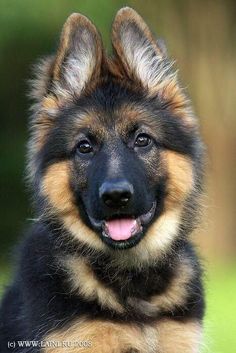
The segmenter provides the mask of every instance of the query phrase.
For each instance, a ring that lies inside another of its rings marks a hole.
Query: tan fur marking
[[[69,162],[64,161],[56,163],[49,167],[42,181],[41,187],[41,191],[47,198],[50,204],[51,208],[49,211],[50,212],[59,214],[63,222],[65,227],[70,231],[75,238],[79,239],[82,243],[86,243],[88,245],[92,248],[105,249],[105,245],[101,241],[95,233],[91,230],[81,221],[78,210],[74,203],[73,195],[70,186],[69,176],[70,174],[70,169]]]
[[[43,179],[41,186],[41,190],[44,195],[48,197],[49,201],[52,205],[60,214],[65,215],[72,213],[78,216],[77,210],[74,205],[74,201],[72,193],[69,184],[69,173],[70,171],[69,162],[63,161],[65,162],[59,162],[54,164],[49,167]]]
[[[149,300],[145,300],[133,297],[128,298],[128,303],[136,312],[140,312],[147,317],[156,317],[159,312],[166,311],[172,312],[176,307],[180,307],[185,305],[189,290],[188,286],[190,282],[193,278],[195,274],[194,268],[189,258],[183,258],[180,263],[176,267],[176,271],[175,275],[170,282],[166,290],[161,294],[156,295],[152,296]]]
[[[170,283],[168,288],[163,294],[152,297],[150,301],[153,304],[160,310],[167,310],[171,311],[174,307],[184,305],[185,302],[188,295],[188,290],[189,292],[188,286],[191,280],[194,276],[194,269],[189,258],[185,258],[180,263],[176,271],[176,275],[175,276]]]
[[[192,164],[189,158],[178,153],[171,151],[164,151],[164,159],[167,164],[168,175],[169,179],[167,187],[168,196],[167,197],[166,204],[168,208],[175,207],[179,204],[183,203],[188,195],[193,189],[194,181],[193,169]]]
[[[135,351],[135,350],[140,353],[157,353],[157,333],[155,328],[147,325],[144,327],[139,327],[132,324],[125,324],[109,322],[108,321],[96,320],[92,321],[87,319],[81,319],[81,320],[72,324],[63,330],[59,330],[51,334],[45,338],[45,341],[52,341],[61,342],[66,341],[70,342],[81,341],[91,341],[91,347],[87,348],[61,348],[59,352],[66,353],[119,353]],[[58,353],[58,349],[48,347],[43,350],[43,353]]]
[[[49,110],[52,109],[58,109],[58,102],[54,96],[49,95],[43,99],[42,104],[43,109]]]
[[[101,250],[106,250],[106,246],[94,232],[83,223],[81,219],[76,216],[72,214],[73,215],[68,215],[64,217],[63,218],[64,223],[65,227],[69,230],[74,237],[87,245],[92,249]]]
[[[144,108],[140,106],[140,107],[136,104],[135,106],[128,103],[119,108],[119,110],[116,114],[117,116],[116,128],[118,132],[121,136],[127,134],[127,132],[131,132],[129,130],[133,128],[135,124],[144,124],[146,128],[150,128],[150,134],[156,126],[156,123],[154,119],[150,119],[150,113]]]
[[[173,112],[175,116],[182,119],[186,126],[190,129],[196,127],[197,123],[196,119],[194,119],[194,115],[191,108],[188,100],[182,89],[179,84],[176,76],[175,78],[169,79],[168,77],[161,83],[154,87],[150,92],[151,95],[155,95],[158,94],[164,101],[168,102],[168,109]]]
[[[40,151],[44,144],[46,139],[49,132],[52,128],[54,124],[54,118],[51,116],[56,113],[58,109],[58,104],[57,100],[53,97],[49,95],[43,99],[41,106],[40,111],[35,118],[34,125],[34,131],[32,144],[33,154],[34,154]]]
[[[102,122],[102,116],[101,111],[93,109],[93,110],[88,113],[84,113],[79,115],[79,119],[76,120],[74,125],[75,129],[89,129],[89,132],[95,136],[103,141],[105,138],[109,137],[109,132]]]
[[[160,321],[157,325],[157,329],[159,340],[159,348],[158,353],[199,353],[200,351],[202,340],[202,328],[200,323],[196,321],[182,322],[171,320],[167,320]]]
[[[194,321],[180,322],[168,319],[161,320],[155,324],[138,326],[131,324],[124,324],[98,320],[90,320],[83,318],[62,329],[53,332],[44,338],[45,342],[67,342],[71,345],[61,345],[60,349],[53,347],[45,347],[42,353],[58,353],[58,351],[65,353],[119,353],[136,351],[139,353],[199,353],[202,337],[202,328],[200,322]],[[75,343],[79,341],[89,342],[89,346],[84,348],[77,348]]]
[[[96,277],[90,266],[85,259],[79,258],[69,257],[63,261],[64,265],[69,272],[69,276],[70,282],[73,292],[77,292],[89,300],[96,300],[96,298],[103,308],[108,308],[115,311],[121,313],[125,311],[119,302],[115,294],[112,290],[101,283]]]
[[[166,251],[170,244],[177,235],[180,220],[181,210],[180,208],[170,210],[166,210],[164,214],[159,217],[149,228],[146,235],[142,241],[140,245],[139,253],[143,251],[143,254],[138,254],[143,258],[145,257],[145,253],[148,258],[156,259],[164,255]]]
[[[30,148],[30,156],[32,159],[32,155],[34,156],[41,150],[44,145],[49,132],[51,129],[53,125],[53,123],[46,113],[40,113],[36,118],[34,124],[34,132],[32,136],[31,142],[29,146]]]

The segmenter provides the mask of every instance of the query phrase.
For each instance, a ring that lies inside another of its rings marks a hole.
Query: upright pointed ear
[[[157,41],[154,37],[146,24],[140,16],[131,8],[125,7],[118,11],[118,12],[113,23],[112,32],[112,43],[116,54],[121,62],[126,73],[131,79],[137,80],[145,87],[152,90],[160,89],[166,80],[174,79],[175,74],[172,70],[172,63],[169,62],[166,55],[166,51],[162,43]]]
[[[74,13],[67,20],[63,28],[61,36],[60,43],[54,64],[52,79],[53,87],[56,94],[61,95],[80,94],[87,86],[92,81],[94,84],[100,75],[103,52],[102,40],[99,33],[89,19],[80,14]]]

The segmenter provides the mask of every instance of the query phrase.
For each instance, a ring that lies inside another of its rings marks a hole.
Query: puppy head
[[[131,8],[124,8],[117,13],[112,30],[113,58],[105,57],[100,35],[91,22],[79,13],[71,15],[64,26],[57,55],[43,62],[34,85],[33,95],[36,100],[31,125],[31,136],[29,146],[29,176],[37,190],[37,197],[40,202],[39,212],[45,217],[59,220],[71,235],[81,243],[90,248],[118,255],[124,262],[141,262],[156,258],[159,254],[163,255],[179,235],[181,229],[192,228],[201,181],[202,167],[202,145],[198,134],[197,123],[186,98],[178,82],[176,74],[161,45],[156,40],[140,16]]]

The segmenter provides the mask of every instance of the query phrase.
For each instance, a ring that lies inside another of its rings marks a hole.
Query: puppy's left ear
[[[145,87],[151,90],[159,89],[167,81],[173,80],[175,74],[172,69],[172,64],[167,59],[166,50],[162,43],[156,40],[146,24],[140,16],[131,8],[125,7],[118,11],[118,12],[113,23],[112,32],[112,42],[114,50],[122,64],[127,75],[132,79],[137,80]]]

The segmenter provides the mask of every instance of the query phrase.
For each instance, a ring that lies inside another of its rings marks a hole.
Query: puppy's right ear
[[[32,83],[31,95],[38,103],[51,92],[58,100],[69,99],[75,96],[79,96],[83,90],[90,84],[95,84],[100,75],[103,55],[103,47],[101,37],[97,30],[90,20],[81,14],[75,13],[68,18],[63,27],[61,35],[59,47],[55,57],[50,57],[40,62],[36,69],[36,76]]]
[[[61,39],[54,66],[53,75],[53,84],[56,88],[59,94],[68,91],[73,94],[79,95],[85,87],[89,84],[91,80],[96,81],[96,80],[100,74],[102,58],[102,51],[103,53],[101,37],[95,27],[88,18],[80,14],[75,13],[68,18],[62,30]]]
[[[103,47],[101,37],[97,30],[90,20],[81,14],[75,13],[68,18],[63,27],[58,50],[55,58],[51,57],[45,60],[41,61],[36,70],[36,76],[32,83],[32,87],[31,96],[39,102],[51,92],[59,99],[69,99],[75,96],[79,96],[83,90],[91,83],[95,84],[100,75],[103,53]]]
[[[59,95],[79,95],[82,91],[91,81],[95,82],[100,75],[103,50],[102,41],[100,35],[95,27],[88,18],[80,14],[74,13],[67,20],[62,31],[60,43],[54,64],[52,75],[52,86],[55,90],[55,93]]]

